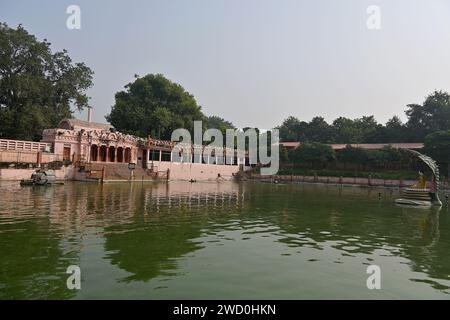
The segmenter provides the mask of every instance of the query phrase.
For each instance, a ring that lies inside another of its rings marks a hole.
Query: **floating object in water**
[[[57,181],[56,178],[55,174],[51,171],[46,171],[41,169],[37,169],[31,176],[31,179],[27,180],[21,180],[20,185],[23,186],[44,186],[58,184],[63,184],[65,183],[61,181]]]

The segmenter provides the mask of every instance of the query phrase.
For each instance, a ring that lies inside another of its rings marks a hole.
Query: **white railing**
[[[50,143],[39,142],[27,141],[14,140],[0,139],[0,150],[17,151],[32,151],[36,152],[41,151],[51,151],[51,148],[52,144]]]

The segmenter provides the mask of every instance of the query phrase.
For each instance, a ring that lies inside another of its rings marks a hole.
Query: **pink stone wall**
[[[189,180],[193,179],[199,181],[213,181],[217,180],[219,173],[222,180],[230,180],[233,178],[233,174],[239,172],[239,166],[235,165],[218,165],[208,164],[186,163],[167,162],[161,161],[162,162],[155,161],[154,165],[158,171],[167,171],[167,169],[170,169],[170,180]]]
[[[31,175],[37,169],[11,169],[0,169],[0,180],[15,180],[30,179]],[[53,170],[56,176],[57,180],[69,180],[73,179],[73,176],[75,171],[73,166],[69,166],[67,167],[63,167],[58,170]]]
[[[262,176],[259,174],[252,174],[250,179],[262,180],[260,181],[270,182],[274,180],[278,180],[281,182],[295,182],[322,183],[336,184],[353,185],[387,186],[396,187],[404,187],[409,186],[417,182],[413,180],[392,180],[376,179],[374,178],[370,179],[370,184],[368,178],[362,178],[342,177],[342,179],[338,177],[310,176],[281,175],[271,176]]]
[[[0,162],[7,163],[29,163],[33,164],[37,163],[37,152],[33,151],[16,151],[6,150],[8,151],[0,150]],[[42,163],[47,163],[55,161],[61,161],[62,159],[61,155],[51,153],[47,153],[43,152],[42,155]]]

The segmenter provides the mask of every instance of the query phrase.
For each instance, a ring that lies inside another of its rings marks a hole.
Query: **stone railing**
[[[40,142],[26,141],[14,140],[0,139],[0,151],[6,150],[11,151],[29,151],[33,152],[44,151],[51,151],[52,144],[50,143]]]

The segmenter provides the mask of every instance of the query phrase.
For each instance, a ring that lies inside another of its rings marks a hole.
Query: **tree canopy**
[[[335,160],[335,153],[333,149],[328,145],[314,142],[312,143],[306,143],[302,144],[297,148],[292,151],[291,156],[292,161],[296,163],[305,163],[310,164],[312,168],[319,166],[319,167],[324,166],[329,162]]]
[[[223,119],[223,118],[216,116],[209,116],[207,117],[206,118],[206,123],[208,128],[214,128],[219,130],[224,134],[225,134],[227,129],[235,129],[236,127],[229,121]]]
[[[30,34],[20,25],[15,30],[4,23],[0,23],[0,138],[31,140],[40,140],[43,129],[56,127],[61,119],[72,116],[71,105],[80,110],[88,106],[88,98],[85,92],[92,84],[93,71],[83,63],[73,63],[66,50],[59,52],[52,53],[48,40],[38,41],[35,36]]]
[[[430,134],[426,136],[424,146],[424,153],[428,155],[438,162],[440,166],[442,172],[448,175],[450,172],[450,130],[446,130],[444,131],[437,131]]]
[[[385,125],[378,123],[373,116],[365,116],[355,119],[351,119],[343,117],[339,117],[329,124],[321,117],[315,117],[309,122],[302,121],[292,116],[288,117],[279,127],[281,141],[319,142],[322,143],[383,143],[406,142],[423,142],[427,134],[440,130],[446,130],[450,128],[450,95],[442,91],[435,91],[427,96],[422,104],[407,104],[405,113],[408,119],[404,125],[398,116],[394,116],[387,121]]]
[[[200,120],[204,121],[205,117],[193,96],[180,85],[173,82],[167,79],[161,74],[149,74],[143,77],[137,77],[135,81],[126,85],[125,90],[115,94],[115,102],[106,118],[114,127],[120,131],[142,137],[150,135],[157,138],[170,140],[172,131],[179,128],[185,128],[192,132],[193,128],[193,121]]]

